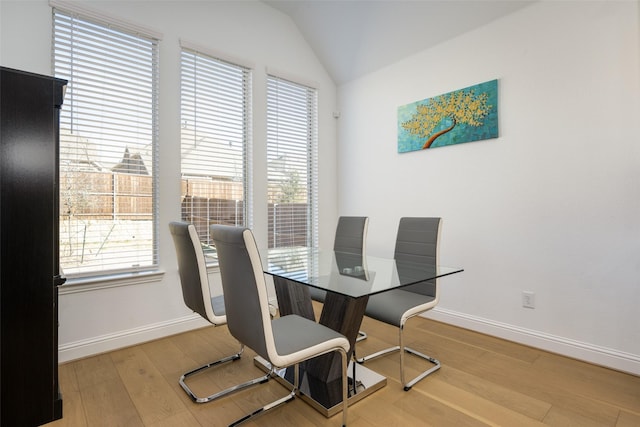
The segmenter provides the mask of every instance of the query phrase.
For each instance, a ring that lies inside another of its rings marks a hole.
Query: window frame
[[[301,137],[302,132],[296,135],[289,135],[289,131],[295,133],[294,127],[298,126],[305,130],[305,137],[306,183],[305,187],[306,197],[306,247],[318,247],[318,146],[318,90],[311,85],[299,82],[268,71],[267,76],[267,163],[276,159],[271,151],[274,143],[279,146],[281,139],[284,147],[291,143],[291,138]],[[293,237],[294,245],[279,245],[276,228],[277,224],[276,214],[268,206],[269,229],[268,248],[291,246],[301,246],[294,243],[297,239]],[[304,99],[295,97],[289,90],[305,92]],[[294,112],[296,105],[305,109],[301,115]],[[271,181],[270,167],[267,166],[267,181]],[[271,205],[272,196],[268,194],[267,203]],[[283,98],[279,99],[279,92],[281,87],[283,92]],[[300,118],[306,116],[306,121]],[[283,137],[278,137],[282,131]],[[286,104],[287,99],[292,102]],[[295,153],[291,152],[292,158]],[[283,124],[280,126],[281,119]]]
[[[107,287],[116,286],[113,281],[127,284],[139,281],[146,282],[155,275],[163,273],[159,271],[159,216],[158,193],[159,172],[158,167],[159,129],[158,117],[159,113],[158,97],[159,85],[159,46],[162,34],[125,21],[107,16],[78,5],[57,1],[49,1],[52,8],[52,68],[56,74],[69,79],[69,85],[61,114],[61,128],[65,121],[64,114],[77,115],[77,111],[73,108],[76,95],[73,91],[74,78],[65,75],[63,60],[56,55],[56,50],[60,49],[70,55],[74,55],[74,47],[71,43],[63,46],[57,45],[67,43],[57,31],[63,20],[79,21],[83,25],[94,25],[101,31],[108,31],[116,36],[144,40],[149,61],[145,66],[149,69],[148,78],[150,82],[148,93],[150,101],[147,136],[150,148],[150,162],[151,175],[149,179],[151,183],[150,208],[151,224],[147,230],[150,236],[150,246],[144,250],[147,261],[143,265],[115,266],[107,262],[97,262],[96,268],[75,272],[68,268],[64,273],[67,277],[67,284],[84,285],[93,288],[97,282],[109,282]],[[114,167],[111,172],[115,176],[117,172]],[[137,210],[130,214],[135,217]],[[100,117],[99,113],[90,117]],[[60,165],[61,173],[65,169]],[[68,120],[76,120],[75,116]],[[75,60],[74,56],[71,63]]]
[[[203,247],[208,265],[217,264],[216,255],[208,226],[213,223],[230,224],[225,218],[233,217],[232,224],[250,228],[253,224],[252,191],[252,101],[253,67],[244,61],[229,59],[225,56],[181,39],[180,62],[180,91],[181,155],[180,166],[181,184],[180,199],[181,220],[195,224]],[[206,202],[206,219],[194,220],[193,209],[185,206],[186,199],[192,201],[198,196],[187,187],[189,177],[195,180],[200,179],[202,196],[198,206],[202,210]],[[185,144],[195,145],[199,140],[201,144],[208,142],[209,147],[203,146],[197,160],[193,158],[185,162]],[[235,171],[241,168],[240,179],[229,178],[231,168]],[[204,164],[216,164],[220,158],[219,167],[206,168],[206,172],[201,170]],[[230,194],[241,194],[241,198],[227,198]],[[227,192],[223,188],[215,189],[216,185],[227,186]],[[240,143],[240,150],[231,147]],[[241,213],[236,212],[241,202]],[[232,200],[236,201],[234,207],[230,207]],[[207,180],[211,188],[207,190]],[[185,173],[190,168],[192,173]],[[219,214],[211,213],[213,209]],[[242,156],[238,159],[239,150]]]

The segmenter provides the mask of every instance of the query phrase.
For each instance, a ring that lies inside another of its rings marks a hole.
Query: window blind
[[[267,76],[267,140],[269,247],[317,246],[317,94],[316,89],[274,76]]]
[[[53,58],[55,76],[69,80],[61,113],[60,134],[60,252],[61,265],[67,277],[90,276],[148,269],[157,265],[157,212],[156,183],[158,52],[158,39],[120,29],[112,23],[104,24],[77,14],[53,8]]]
[[[248,68],[218,59],[183,46],[181,53],[181,203],[182,219],[194,224],[207,255],[214,255],[209,230],[209,224],[224,224],[249,227],[249,177],[251,113],[251,72]]]

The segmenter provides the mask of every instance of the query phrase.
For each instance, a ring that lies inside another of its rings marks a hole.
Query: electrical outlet
[[[531,291],[523,291],[522,294],[522,306],[526,308],[531,308],[531,309],[535,308],[535,293]]]

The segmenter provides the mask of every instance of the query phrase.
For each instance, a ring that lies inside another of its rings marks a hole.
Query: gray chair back
[[[340,216],[336,230],[334,244],[334,251],[365,255],[365,244],[368,225],[368,217]]]
[[[268,349],[273,345],[267,343],[266,336],[272,336],[265,281],[259,254],[252,233],[246,228],[221,225],[210,225],[212,238],[219,256],[219,264],[229,331],[238,341],[249,347],[266,360],[271,360]]]
[[[438,241],[440,232],[441,218],[427,217],[404,217],[400,219],[395,247],[394,256],[399,266],[399,274],[403,274],[401,266],[403,261],[422,264],[426,268],[433,268],[438,265]],[[428,296],[436,296],[436,279],[401,288],[404,290],[413,292]],[[406,274],[410,274],[410,267],[409,269]]]
[[[186,306],[213,324],[222,324],[226,322],[224,308],[221,304],[216,304],[216,311],[211,297],[203,250],[194,225],[186,222],[171,222],[169,226],[176,252],[178,263],[178,268],[182,290],[183,299]]]
[[[363,259],[366,255],[366,238],[368,226],[368,217],[340,216],[338,222],[336,229],[333,248],[335,252],[345,253],[357,255]],[[317,301],[324,302],[326,298],[326,291],[315,288],[309,288],[308,291],[312,299]],[[336,260],[340,268],[341,257],[336,253]],[[353,258],[350,257],[347,262],[354,266]],[[362,265],[362,261],[356,263]]]

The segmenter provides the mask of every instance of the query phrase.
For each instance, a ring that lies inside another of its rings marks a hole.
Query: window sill
[[[59,287],[59,295],[70,294],[118,287],[143,284],[147,283],[160,282],[165,272],[161,270],[153,270],[151,271],[146,271],[99,276],[67,279],[67,282]]]

